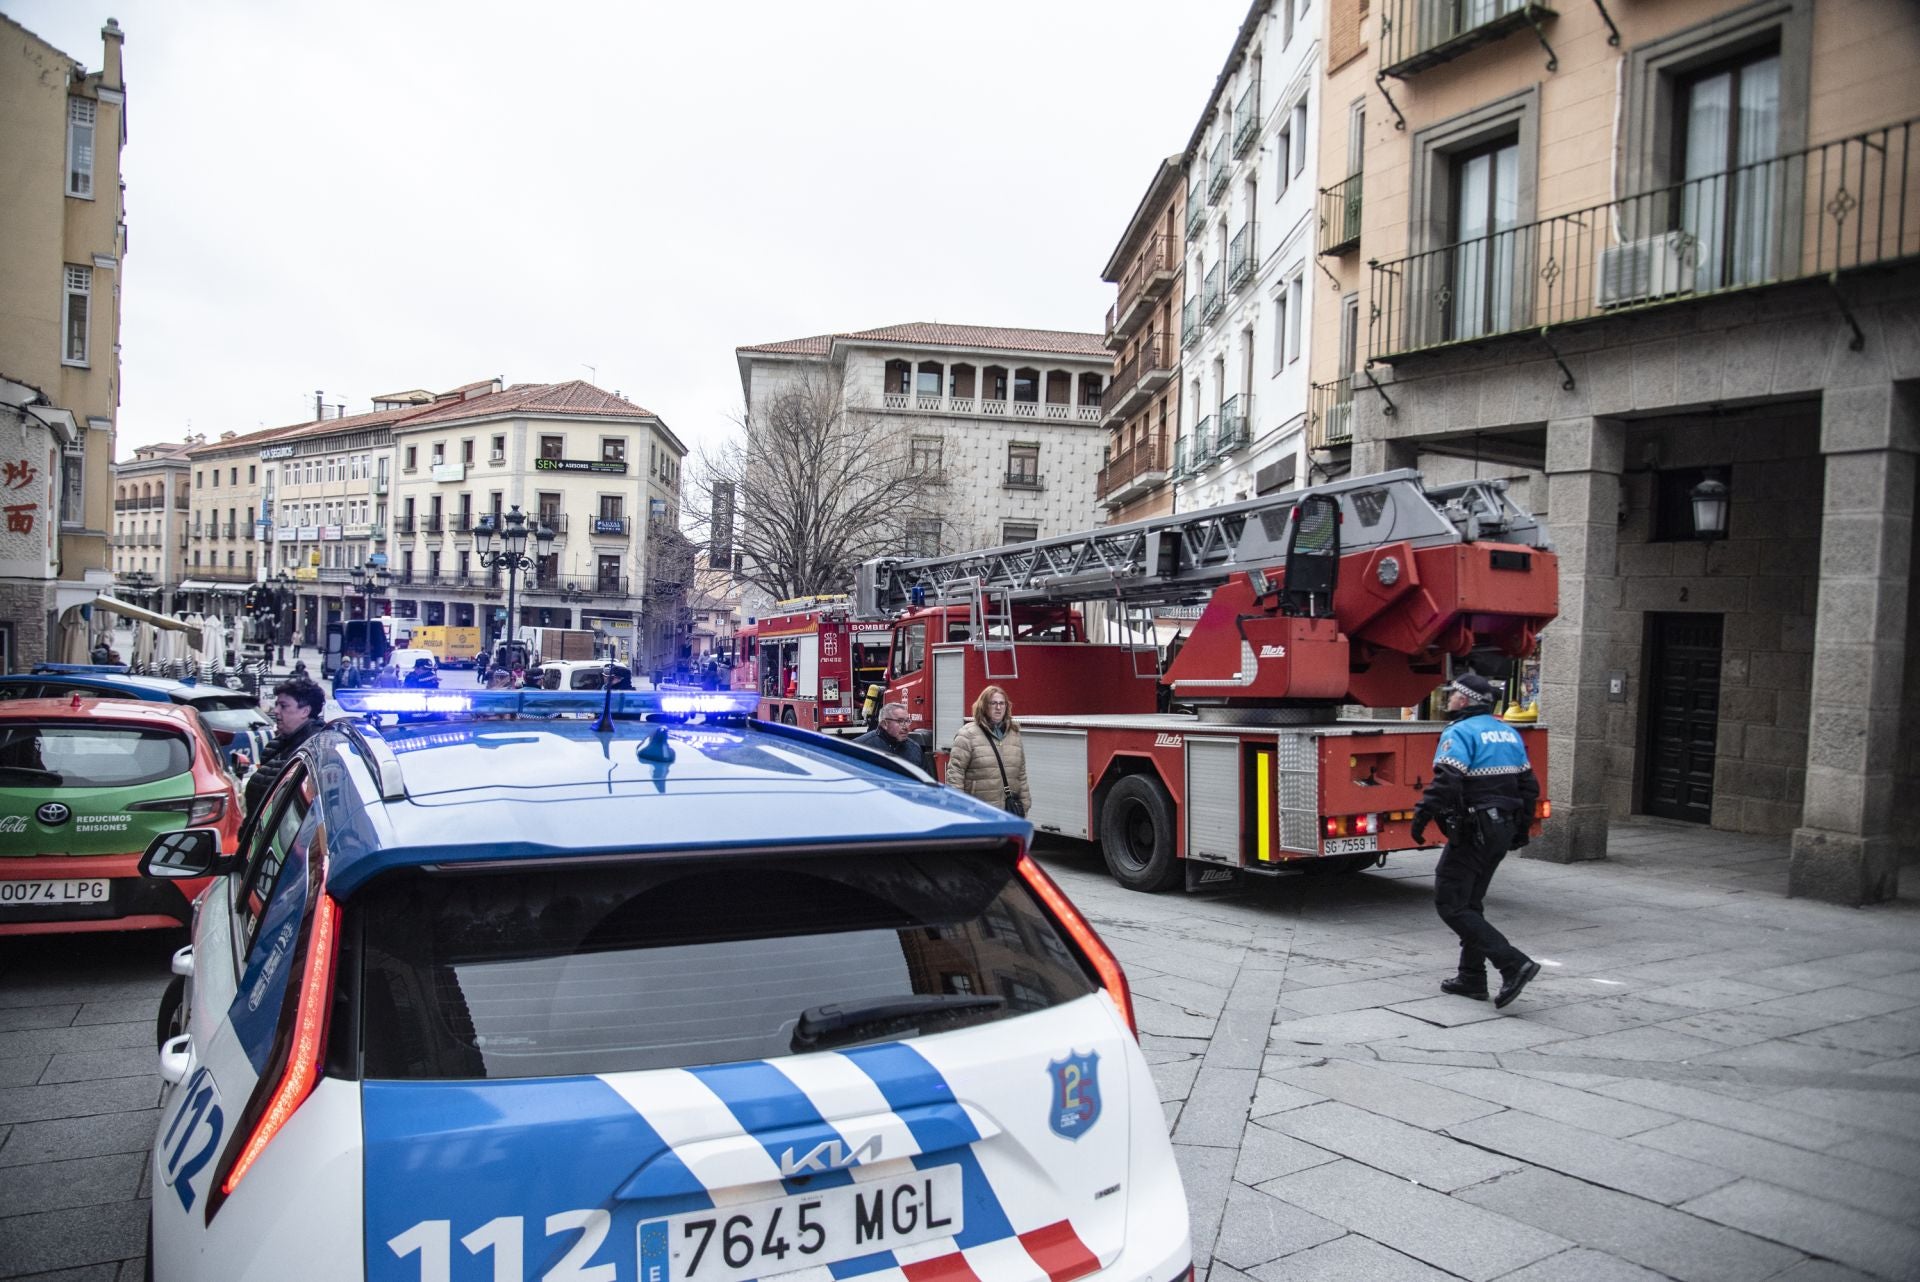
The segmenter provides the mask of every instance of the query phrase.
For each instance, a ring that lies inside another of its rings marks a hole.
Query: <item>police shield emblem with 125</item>
[[[1064,1138],[1077,1140],[1095,1124],[1101,1112],[1101,1099],[1098,1084],[1098,1052],[1090,1052],[1084,1054],[1072,1053],[1063,1060],[1050,1062],[1048,1067],[1053,1089],[1048,1121],[1051,1130]]]

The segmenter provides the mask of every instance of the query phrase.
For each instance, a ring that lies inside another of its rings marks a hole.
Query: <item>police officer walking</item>
[[[1462,941],[1457,975],[1440,983],[1443,992],[1485,1001],[1490,994],[1484,965],[1490,961],[1499,971],[1503,982],[1493,1004],[1499,1008],[1510,1004],[1541,968],[1485,920],[1483,900],[1495,870],[1508,851],[1526,845],[1540,788],[1518,731],[1491,715],[1496,691],[1486,679],[1469,672],[1449,685],[1448,715],[1451,723],[1441,736],[1433,764],[1433,778],[1416,810],[1411,836],[1421,846],[1429,823],[1436,823],[1448,837],[1435,871],[1436,912]]]

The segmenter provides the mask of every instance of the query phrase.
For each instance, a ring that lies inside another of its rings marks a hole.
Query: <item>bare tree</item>
[[[739,578],[775,599],[851,590],[856,565],[868,558],[920,550],[910,542],[941,516],[946,483],[937,465],[916,458],[898,425],[845,401],[836,371],[806,371],[749,413],[734,437],[716,451],[704,451],[693,479],[697,502],[688,524],[717,567],[731,554]]]

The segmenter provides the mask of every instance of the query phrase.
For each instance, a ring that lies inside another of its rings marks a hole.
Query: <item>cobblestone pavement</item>
[[[1489,895],[1489,918],[1548,968],[1507,1010],[1437,992],[1457,953],[1431,906],[1433,855],[1396,858],[1386,871],[1262,883],[1228,898],[1130,895],[1108,880],[1092,847],[1060,844],[1042,856],[1123,960],[1186,1182],[1201,1273],[1212,1282],[1460,1278],[1520,1282],[1742,1282],[1920,1278],[1920,894],[1864,911],[1785,899],[1785,843],[1652,823],[1616,826],[1609,863],[1562,866],[1509,858]]]
[[[1455,953],[1430,906],[1432,855],[1412,856],[1365,875],[1284,879],[1218,898],[1134,895],[1111,883],[1091,846],[1045,842],[1038,852],[1123,957],[1188,1188],[1201,1277],[1209,1282],[1466,1278],[1538,1282],[1642,1280],[1823,1282],[1920,1277],[1920,893],[1865,911],[1784,899],[1784,844],[1654,823],[1616,827],[1612,862],[1567,867],[1510,859],[1495,881],[1488,912],[1524,948],[1553,964],[1508,1011],[1436,993]],[[146,1213],[145,1154],[157,1117],[152,1022],[175,935],[0,941],[0,1276],[103,1282],[140,1278]]]

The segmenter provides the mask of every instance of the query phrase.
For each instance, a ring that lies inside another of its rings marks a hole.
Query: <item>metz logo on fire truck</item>
[[[1183,737],[1179,734],[1162,732],[1157,734],[1154,743],[1154,748],[1180,748],[1183,744]]]
[[[1259,659],[1278,659],[1286,657],[1286,650],[1284,646],[1275,644],[1266,644],[1261,647],[1258,655]]]

